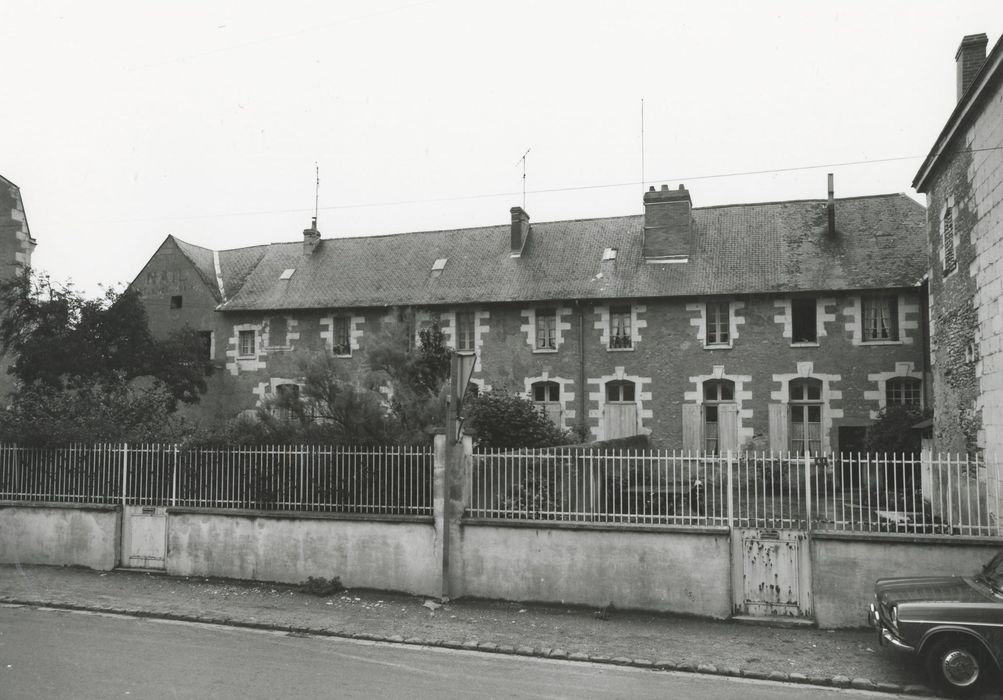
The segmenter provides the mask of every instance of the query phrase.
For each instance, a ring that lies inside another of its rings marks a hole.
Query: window
[[[250,357],[256,355],[256,332],[253,330],[240,330],[238,336],[238,357]]]
[[[475,313],[471,311],[456,312],[456,349],[459,351],[475,351]]]
[[[535,350],[556,350],[556,325],[557,321],[555,309],[538,309],[535,314],[536,318],[536,333]]]
[[[281,420],[289,420],[293,418],[295,409],[299,401],[300,393],[300,387],[296,384],[289,383],[276,385],[276,399],[272,414]]]
[[[719,404],[724,403],[730,403],[734,401],[734,383],[729,380],[706,380],[704,384],[704,399],[703,403],[704,415],[703,433],[704,437],[704,450],[710,454],[718,454],[720,447],[720,425]]]
[[[730,341],[730,305],[728,301],[722,302],[707,302],[706,307],[706,345],[728,345]]]
[[[814,298],[797,297],[791,300],[792,329],[792,343],[817,343],[816,302]]]
[[[198,331],[200,354],[201,359],[208,361],[212,361],[212,331]]]
[[[943,233],[942,237],[943,247],[943,271],[945,275],[954,270],[956,266],[956,255],[954,239],[954,229],[952,209],[949,205],[945,212],[943,220]]]
[[[283,316],[279,316],[270,318],[269,327],[269,345],[278,347],[287,346],[288,327],[287,318]]]
[[[607,402],[620,403],[633,403],[635,400],[635,386],[633,382],[620,380],[615,380],[606,383]]]
[[[820,380],[805,378],[790,381],[790,451],[796,455],[821,453],[821,415],[822,409],[821,396],[822,384]]]
[[[921,382],[918,378],[902,377],[890,378],[886,383],[886,404],[889,406],[897,405],[908,406],[921,406]]]
[[[350,333],[350,318],[343,316],[333,317],[332,328],[332,351],[335,356],[351,356]]]
[[[170,296],[170,309],[181,309],[183,305],[183,297],[180,295]]]
[[[632,347],[631,326],[631,309],[630,305],[622,305],[610,307],[610,335],[609,348],[614,349],[628,349]]]
[[[534,403],[541,407],[553,423],[558,426],[561,426],[562,416],[562,407],[560,401],[560,386],[557,382],[549,381],[535,382],[532,386],[532,395]]]
[[[898,324],[898,298],[894,295],[871,295],[862,298],[862,327],[863,342],[888,341],[899,341]]]

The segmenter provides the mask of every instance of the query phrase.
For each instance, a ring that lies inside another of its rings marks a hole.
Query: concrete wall
[[[169,509],[167,572],[176,575],[193,575],[301,583],[309,577],[339,577],[345,586],[403,591],[425,595],[439,595],[441,591],[441,554],[437,553],[435,531],[431,522],[350,520],[342,518],[198,512]]]
[[[463,526],[462,557],[463,596],[600,606],[613,602],[617,607],[689,614],[725,619],[731,613],[731,576],[729,536],[727,531],[715,532],[622,531],[575,527],[560,528],[510,527],[470,523]]]
[[[54,565],[77,565],[99,570],[111,570],[116,566],[119,543],[119,512],[117,506],[67,504],[63,506],[56,504],[17,504],[0,502],[0,562],[7,563]]]
[[[815,615],[821,628],[864,627],[868,606],[873,600],[873,586],[876,579],[905,576],[972,575],[1000,549],[1000,542],[956,538],[919,539],[907,536],[883,535],[879,536],[814,534],[811,539],[811,552]]]

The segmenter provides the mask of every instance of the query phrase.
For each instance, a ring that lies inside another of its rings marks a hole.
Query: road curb
[[[657,671],[670,671],[774,681],[794,684],[867,690],[891,694],[901,694],[932,698],[935,694],[925,686],[878,683],[863,678],[807,676],[801,673],[773,672],[674,661],[669,659],[651,660],[588,654],[557,649],[539,649],[526,646],[516,647],[474,640],[463,640],[413,637],[405,638],[399,635],[384,636],[370,633],[350,633],[346,631],[284,625],[235,619],[90,605],[0,597],[0,604],[6,605],[110,614],[140,618],[159,619],[258,630],[284,632],[289,634],[319,636],[415,646],[436,647],[499,654],[642,668]]]

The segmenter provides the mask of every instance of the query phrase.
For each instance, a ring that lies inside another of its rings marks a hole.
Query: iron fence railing
[[[577,447],[522,451],[484,450],[474,454],[469,471],[469,516],[489,519],[805,529],[820,531],[885,532],[939,535],[999,536],[1003,463],[948,455],[814,455],[747,453],[720,455],[658,451],[596,451]]]
[[[0,444],[0,499],[20,501],[73,502],[349,513],[377,515],[432,515],[433,452],[430,447],[246,446],[219,448],[183,448],[171,445],[105,445],[32,448]]]

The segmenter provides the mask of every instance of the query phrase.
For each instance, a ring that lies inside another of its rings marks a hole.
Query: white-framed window
[[[335,356],[346,357],[351,356],[351,319],[347,316],[335,316],[332,320],[332,352]]]
[[[886,380],[886,406],[898,405],[907,406],[920,406],[922,402],[922,384],[920,379],[912,377],[894,377]]]
[[[730,303],[726,301],[714,301],[706,303],[706,346],[729,346],[731,341],[730,330]]]
[[[820,453],[822,448],[821,434],[822,420],[822,381],[812,378],[801,378],[791,380],[789,385],[790,451],[798,455]]]
[[[557,311],[553,308],[544,308],[535,310],[535,343],[534,348],[538,351],[557,350]]]
[[[945,276],[955,269],[957,265],[955,239],[955,230],[953,218],[952,208],[949,204],[946,208],[943,216],[942,225],[943,269],[943,273]]]
[[[240,330],[238,334],[238,357],[244,358],[256,356],[256,332],[253,330]]]
[[[806,344],[818,342],[817,316],[817,306],[815,297],[792,297],[791,302],[791,327],[792,335],[791,344]]]
[[[632,320],[631,307],[628,303],[627,305],[615,305],[610,307],[610,322],[609,349],[629,349],[633,347],[631,322]]]
[[[874,295],[866,295],[861,298],[862,312],[862,342],[899,341],[898,314],[898,299],[896,294],[876,294]]]
[[[455,316],[456,320],[456,333],[455,338],[457,351],[466,352],[475,350],[475,311],[458,311]]]

